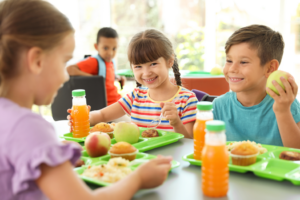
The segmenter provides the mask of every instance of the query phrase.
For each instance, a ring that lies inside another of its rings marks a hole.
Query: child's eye
[[[157,65],[157,63],[151,63],[150,67],[151,66]]]
[[[116,48],[113,48],[113,51],[116,51]]]
[[[232,63],[232,61],[227,59],[226,62],[228,63]]]
[[[108,50],[108,47],[104,47],[104,50]]]
[[[134,68],[141,68],[141,66],[134,66]]]
[[[247,64],[249,62],[242,61],[241,64]]]

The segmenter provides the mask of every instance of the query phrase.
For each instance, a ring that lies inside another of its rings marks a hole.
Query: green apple
[[[211,75],[221,75],[223,72],[222,68],[218,66],[217,66],[211,69]]]
[[[109,135],[105,133],[97,132],[93,132],[88,135],[85,141],[85,147],[87,152],[90,157],[97,157],[101,156],[106,155],[110,147],[111,143],[111,139]]]
[[[274,80],[285,90],[285,86],[283,84],[280,79],[280,77],[284,77],[287,81],[289,74],[289,73],[279,70],[275,70],[277,71],[272,72],[268,78],[267,80],[266,87],[270,88],[273,91],[278,95],[279,95],[279,92],[278,91],[272,83],[273,79]]]
[[[136,143],[139,139],[140,133],[139,129],[137,125],[131,122],[120,122],[116,124],[114,128],[114,135],[116,142],[126,142],[132,144]]]

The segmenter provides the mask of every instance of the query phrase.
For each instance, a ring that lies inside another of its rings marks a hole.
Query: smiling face
[[[249,43],[242,43],[231,46],[226,56],[226,63],[223,72],[227,81],[229,84],[231,90],[235,92],[246,92],[251,91],[260,90],[265,87],[267,78],[266,73],[267,73],[267,69],[266,65],[262,66],[260,64],[260,59],[257,54],[257,50],[250,48]]]
[[[135,64],[137,65],[132,64],[132,67],[135,78],[139,83],[149,88],[149,89],[153,89],[157,88],[168,81],[169,81],[169,75],[168,71],[172,65],[172,60],[170,59],[167,63],[166,61],[162,56],[155,61],[142,64]]]
[[[117,51],[118,42],[118,38],[111,38],[101,37],[100,36],[99,41],[96,45],[95,43],[95,48],[98,52],[98,53],[102,59],[107,62],[112,62],[112,60],[115,56]]]
[[[74,35],[75,34],[71,33],[65,37],[58,46],[44,53],[42,57],[41,62],[42,69],[41,73],[37,79],[37,86],[35,98],[34,103],[37,105],[47,105],[51,103],[56,95],[58,90],[62,85],[65,82],[69,80],[69,76],[66,70],[66,64],[72,57],[73,52],[75,47]]]

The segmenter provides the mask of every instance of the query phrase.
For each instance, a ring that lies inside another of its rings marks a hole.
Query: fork
[[[151,121],[150,125],[147,126],[147,128],[154,128],[153,129],[157,128],[158,125],[159,126],[161,124],[162,116],[163,118],[163,113],[161,113],[161,115],[157,118]],[[176,97],[171,101],[174,103],[176,102],[174,101],[178,98]],[[155,124],[157,124],[154,122],[157,122],[158,121],[157,125],[156,125],[157,126],[152,127],[154,123]]]

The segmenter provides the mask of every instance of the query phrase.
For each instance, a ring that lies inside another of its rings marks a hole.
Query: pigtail
[[[138,82],[136,80],[136,87],[141,87],[142,85]]]
[[[176,83],[178,86],[182,86],[181,78],[181,74],[180,73],[178,64],[176,54],[175,56],[174,63],[172,67],[176,82]]]

